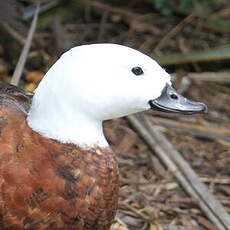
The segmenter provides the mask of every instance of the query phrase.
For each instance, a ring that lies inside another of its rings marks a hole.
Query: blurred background
[[[230,0],[93,0],[40,0],[40,12],[33,37],[31,46],[19,85],[26,90],[33,92],[48,69],[63,52],[77,45],[106,42],[126,45],[137,49],[156,59],[172,76],[174,86],[182,93],[192,99],[204,102],[208,105],[210,111],[206,114],[191,116],[182,116],[157,112],[147,112],[146,115],[177,149],[181,155],[190,165],[223,205],[226,211],[230,213],[230,64]],[[106,122],[105,129],[108,140],[117,153],[120,169],[120,192],[119,211],[112,229],[117,230],[212,230],[219,229],[210,221],[199,207],[198,202],[187,194],[174,177],[154,154],[127,120],[124,118]],[[0,80],[10,82],[21,52],[26,42],[26,38],[35,13],[36,1],[28,0],[0,0]]]

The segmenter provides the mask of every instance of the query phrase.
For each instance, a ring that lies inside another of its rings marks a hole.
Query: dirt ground
[[[128,229],[148,229],[146,223],[152,223],[152,229],[160,229],[160,226],[172,226],[194,227],[193,229],[216,229],[216,227],[207,219],[199,208],[196,200],[189,197],[183,190],[172,175],[162,165],[157,158],[153,163],[150,159],[151,154],[153,154],[145,143],[137,134],[125,119],[112,120],[106,124],[107,136],[117,153],[120,166],[121,187],[120,194],[120,207],[118,215],[128,226]],[[206,132],[202,133],[186,128],[185,129],[166,125],[161,122],[160,128],[181,154],[189,163],[202,180],[222,203],[228,212],[230,211],[230,201],[229,197],[230,193],[230,172],[229,168],[230,156],[230,149],[229,140],[225,140],[222,135],[217,137],[209,136]],[[229,118],[230,107],[228,103],[229,93],[230,88],[223,86],[216,86],[216,84],[209,84],[203,83],[198,85],[193,83],[187,93],[191,98],[196,99],[201,98],[200,94],[205,91],[205,97],[202,98],[209,108],[209,112],[204,115],[185,116],[177,115],[167,115],[154,112],[148,112],[148,114],[157,125],[159,117],[163,120],[178,121],[179,124],[188,124],[192,127],[197,125],[225,132],[226,130],[229,139]],[[217,102],[209,99],[214,97],[218,98],[219,92],[225,92],[226,89],[225,100]]]
[[[228,0],[223,1],[212,12],[202,16],[197,12],[184,13],[176,11],[171,16],[164,16],[155,9],[149,1],[119,1],[115,4],[108,4],[100,2],[79,1],[67,1],[40,15],[37,28],[21,81],[20,86],[28,90],[33,91],[48,68],[61,53],[76,45],[103,42],[109,42],[123,44],[140,50],[153,57],[160,58],[174,53],[187,54],[197,50],[205,52],[210,49],[230,46],[230,31],[206,22],[210,19],[220,19],[224,22],[229,22],[230,16],[230,5]],[[146,112],[146,116],[158,127],[186,160],[223,205],[228,212],[230,212],[230,118],[230,89],[229,54],[228,58],[217,57],[209,61],[205,61],[194,59],[183,64],[165,65],[166,70],[173,74],[174,86],[189,98],[206,103],[209,109],[208,113],[199,115],[188,116],[169,114],[153,111]],[[105,131],[108,139],[113,148],[117,153],[120,169],[120,193],[119,208],[116,220],[112,230],[213,230],[217,229],[204,214],[199,207],[198,202],[187,194],[176,180],[139,135],[126,118],[123,118],[105,122]],[[15,20],[23,17],[23,12],[31,12],[32,4],[22,1],[12,1],[17,3],[21,11],[12,11],[11,20],[4,15],[0,28],[0,80],[9,82],[13,72],[24,41],[30,20]],[[204,79],[201,74],[205,72],[208,77],[211,72],[215,76],[213,82],[208,78]],[[224,73],[229,76],[220,82],[217,78]],[[59,1],[43,0],[44,4]],[[196,73],[197,77],[191,77],[190,73]]]

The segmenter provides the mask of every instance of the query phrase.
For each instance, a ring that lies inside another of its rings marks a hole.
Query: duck
[[[77,46],[64,53],[48,71],[38,86],[34,94],[29,93],[15,86],[1,82],[0,89],[0,228],[10,230],[109,230],[115,216],[118,205],[119,180],[118,165],[115,154],[110,147],[103,132],[103,121],[124,116],[151,109],[184,114],[193,114],[206,111],[207,107],[203,103],[190,100],[179,94],[172,86],[170,75],[154,60],[149,56],[129,47],[116,44],[102,43]]]

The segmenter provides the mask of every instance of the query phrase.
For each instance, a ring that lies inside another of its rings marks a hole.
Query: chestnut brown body
[[[63,144],[51,139],[46,138],[35,132],[27,125],[26,118],[26,114],[30,105],[31,96],[11,86],[1,83],[0,86],[0,229],[19,230],[25,229],[34,230],[108,230],[114,218],[117,207],[118,191],[118,166],[113,152],[108,148],[102,149],[98,147],[84,150],[75,145],[69,144]]]

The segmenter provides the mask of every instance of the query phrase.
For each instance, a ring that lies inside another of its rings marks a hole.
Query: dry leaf
[[[32,92],[36,89],[37,85],[34,83],[30,83],[26,85],[25,88],[26,91]]]
[[[31,82],[32,83],[38,84],[42,79],[44,75],[45,74],[39,71],[31,71],[33,72],[28,72],[25,77],[27,81]]]

